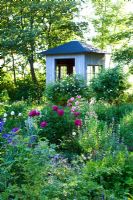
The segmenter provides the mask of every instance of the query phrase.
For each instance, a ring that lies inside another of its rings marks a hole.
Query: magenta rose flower
[[[45,121],[44,121],[40,123],[41,128],[43,128],[47,126],[47,122]]]
[[[36,111],[36,116],[39,116],[40,114],[40,112],[38,111]]]
[[[63,116],[64,114],[64,110],[60,109],[61,110],[57,110],[57,112],[59,116]]]
[[[53,111],[57,111],[58,110],[58,106],[54,105],[52,107]]]
[[[74,123],[75,123],[76,126],[80,126],[81,128],[82,124],[82,120],[80,119],[76,119]]]
[[[76,116],[76,117],[80,115],[80,112],[74,112],[74,116]]]
[[[40,112],[36,110],[31,110],[28,115],[31,117],[38,116],[40,115]]]

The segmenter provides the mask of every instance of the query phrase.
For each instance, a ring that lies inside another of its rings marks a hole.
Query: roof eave
[[[44,56],[50,56],[63,55],[68,55],[73,54],[71,55],[78,54],[89,54],[93,53],[98,54],[106,54],[106,52],[94,52],[84,51],[82,52],[72,52],[58,53],[53,53],[41,52],[41,55]]]

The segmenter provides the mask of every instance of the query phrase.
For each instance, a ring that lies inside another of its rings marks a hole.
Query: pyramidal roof
[[[105,54],[106,52],[96,48],[90,45],[86,44],[82,42],[76,41],[71,41],[69,42],[64,44],[56,47],[54,48],[52,48],[42,52],[41,54],[44,55],[55,55],[74,54],[89,53],[100,53]]]

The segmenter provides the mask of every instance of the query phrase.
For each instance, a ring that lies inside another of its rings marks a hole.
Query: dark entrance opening
[[[55,59],[56,73],[56,80],[60,79],[66,76],[66,75],[70,75],[74,73],[75,59]]]

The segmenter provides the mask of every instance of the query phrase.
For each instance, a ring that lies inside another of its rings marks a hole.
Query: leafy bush
[[[24,123],[25,125],[24,121],[27,117],[28,109],[29,107],[26,102],[22,101],[17,101],[19,102],[15,102],[11,105],[7,104],[3,105],[4,110],[1,113],[0,118],[2,119],[3,117],[4,122],[6,122],[4,127],[4,131],[7,132],[11,130],[15,127],[24,128]]]
[[[122,139],[124,139],[124,143],[128,146],[129,150],[133,150],[133,112],[132,112],[128,114],[123,117],[120,122],[120,131]]]
[[[56,104],[61,105],[65,105],[67,101],[70,97],[76,97],[77,95],[81,95],[83,97],[88,98],[89,92],[88,88],[85,82],[82,78],[83,77],[77,76],[69,76],[59,81],[54,82],[56,83],[50,84],[48,85],[46,91],[46,95],[47,99]]]
[[[39,79],[37,85],[34,84],[30,78],[31,77],[27,77],[23,80],[18,80],[17,83],[16,87],[13,88],[15,89],[8,90],[9,96],[12,102],[13,101],[20,100],[24,99],[24,100],[28,99],[35,100],[40,100],[40,99],[42,96],[44,91],[45,85],[45,83],[43,77],[39,77],[41,78]]]
[[[5,90],[3,89],[0,93],[0,102],[8,102],[10,98],[9,97],[8,93],[6,89]]]
[[[86,117],[85,123],[85,127],[83,127],[83,131],[82,129],[83,135],[81,132],[82,137],[80,137],[79,142],[87,158],[96,160],[101,159],[106,156],[112,154],[112,155],[117,152],[126,148],[125,147],[122,143],[121,145],[120,137],[120,133],[118,128],[113,124],[112,123],[109,127],[106,122],[97,120],[96,115],[94,112],[90,112]]]
[[[16,135],[12,143],[8,144],[5,143],[5,149],[2,149],[2,154],[0,168],[0,198],[3,199],[33,199],[37,197],[38,195],[39,190],[38,185],[41,189],[40,185],[41,184],[37,185],[38,175],[39,173],[39,177],[43,172],[43,176],[48,178],[49,169],[51,166],[50,160],[55,154],[54,148],[52,146],[48,148],[48,144],[46,141],[40,142],[33,149],[30,145],[30,137],[23,138],[23,136],[21,135]],[[42,177],[41,179],[40,183],[42,181]],[[46,182],[48,181],[47,179]]]
[[[129,84],[127,82],[127,76],[120,67],[115,67],[115,68],[102,71],[97,77],[92,80],[92,82],[91,86],[95,96],[97,100],[103,100],[110,103],[119,102],[123,95],[124,95],[124,91],[129,87]]]
[[[126,104],[126,103],[118,105],[114,105],[99,103],[95,103],[97,104],[94,104],[93,108],[97,115],[98,115],[98,119],[101,120],[106,121],[108,124],[113,122],[118,123],[119,123],[121,118],[125,116],[127,114],[133,111],[133,104]]]
[[[133,178],[133,168],[132,164],[133,160],[133,156],[131,153],[128,157],[124,152],[119,152],[119,153],[112,157],[113,156],[108,156],[98,161],[88,161],[82,172],[80,177],[78,177],[78,184],[77,182],[78,187],[76,189],[77,193],[77,197],[79,200],[85,199],[83,200],[92,199],[96,200],[99,199],[108,199],[123,200],[133,195],[133,184],[132,186]]]

